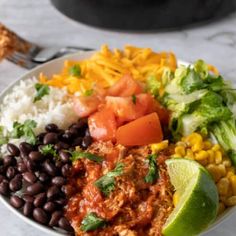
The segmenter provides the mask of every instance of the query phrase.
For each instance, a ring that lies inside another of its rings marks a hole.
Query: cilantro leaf
[[[151,184],[155,182],[159,176],[158,169],[156,161],[157,155],[155,154],[151,154],[153,155],[149,155],[148,158],[149,166],[149,170],[146,176],[145,177],[145,182],[150,183],[151,183]]]
[[[96,187],[98,187],[102,193],[106,196],[108,196],[112,190],[113,191],[115,188],[115,177],[119,176],[123,173],[124,165],[123,163],[118,163],[115,168],[115,169],[109,172],[105,175],[103,176],[94,183]]]
[[[102,163],[103,159],[103,158],[94,154],[88,152],[84,152],[74,151],[69,153],[71,153],[71,161],[73,162],[77,160],[82,158],[86,158],[90,160],[90,161],[99,162],[97,163]]]
[[[69,74],[72,76],[80,77],[81,75],[81,69],[79,65],[77,64],[78,65],[73,65],[73,66],[69,68]]]
[[[133,104],[136,104],[137,97],[135,96],[137,95],[132,95],[132,100]]]
[[[36,145],[36,137],[33,131],[33,127],[34,129],[37,125],[37,123],[33,120],[27,120],[22,124],[18,122],[17,121],[13,123],[13,130],[11,134],[12,137],[15,138],[25,137],[27,142],[34,145],[35,143]]]
[[[84,96],[89,96],[93,95],[94,91],[93,89],[88,89],[90,90],[87,90],[84,92]]]
[[[35,85],[36,93],[36,94],[33,101],[35,103],[37,101],[41,100],[43,96],[48,95],[50,90],[49,86],[48,85],[36,83]]]
[[[44,155],[52,155],[54,157],[58,156],[57,155],[57,154],[56,150],[55,150],[53,145],[51,144],[47,144],[49,145],[46,145],[41,148],[40,147],[40,152]]]
[[[86,232],[88,231],[95,230],[104,226],[105,226],[106,222],[104,219],[100,218],[96,215],[97,214],[92,212],[88,214],[87,214],[83,220],[82,219],[81,226],[81,230]]]
[[[3,132],[3,128],[4,127],[0,126],[0,145],[6,144],[8,142],[9,138],[8,137],[4,136]]]

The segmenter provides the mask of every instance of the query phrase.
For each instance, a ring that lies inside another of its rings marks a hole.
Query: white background
[[[101,44],[107,43],[110,47],[121,47],[126,44],[132,44],[137,46],[150,47],[156,50],[170,50],[176,53],[177,57],[187,61],[192,61],[199,58],[205,59],[208,63],[216,65],[224,76],[229,79],[236,80],[236,13],[218,22],[209,24],[191,29],[184,30],[180,29],[172,32],[148,33],[130,33],[112,32],[93,28],[80,24],[74,22],[66,18],[56,11],[50,4],[48,0],[0,0],[0,21],[25,38],[31,41],[44,46],[66,45],[85,46],[95,48],[99,48]],[[4,206],[0,205],[0,236],[37,236],[46,235],[26,224],[11,213]],[[6,61],[0,63],[0,90],[6,87],[10,82],[15,80],[26,71]],[[236,222],[236,215],[233,216],[220,226],[205,236],[236,236],[235,226]]]

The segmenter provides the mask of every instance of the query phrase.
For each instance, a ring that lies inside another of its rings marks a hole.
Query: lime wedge
[[[162,232],[164,236],[192,236],[197,235],[209,226],[215,219],[217,214],[218,204],[218,194],[216,186],[212,178],[206,170],[201,165],[194,161],[185,159],[170,159],[166,161],[168,174],[169,174],[171,183],[175,188],[179,195],[179,200],[176,206],[168,218],[164,226]]]

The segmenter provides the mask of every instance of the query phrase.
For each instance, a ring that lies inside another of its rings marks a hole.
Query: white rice
[[[60,128],[64,129],[68,127],[71,123],[75,122],[78,118],[73,111],[72,99],[67,93],[66,89],[59,89],[54,87],[50,87],[50,91],[48,95],[43,96],[42,99],[34,103],[33,102],[34,96],[36,95],[35,84],[38,82],[36,78],[31,79],[21,80],[19,85],[14,86],[13,90],[8,94],[4,98],[2,103],[0,107],[0,126],[3,126],[4,134],[12,131],[14,122],[17,121],[21,123],[28,119],[33,120],[38,124],[34,131],[36,135],[44,131],[44,126],[50,123],[56,123]]]

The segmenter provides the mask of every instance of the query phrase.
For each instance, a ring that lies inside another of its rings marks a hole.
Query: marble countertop
[[[131,44],[143,47],[150,47],[156,50],[171,50],[180,58],[186,61],[192,61],[201,58],[216,66],[226,78],[236,81],[236,13],[233,14],[217,22],[208,24],[190,29],[181,29],[171,32],[149,33],[133,33],[113,32],[94,28],[81,24],[76,23],[63,16],[54,9],[48,0],[35,1],[27,0],[0,0],[0,21],[19,34],[23,37],[31,41],[44,46],[67,46],[71,45],[84,46],[94,48],[99,48],[101,44],[107,43],[110,47],[122,47],[126,44]],[[0,236],[42,236],[41,232],[28,225],[16,217],[2,205],[0,205]],[[0,65],[0,91],[25,72],[25,70],[4,60]],[[205,236],[234,236],[235,232],[236,214]]]

